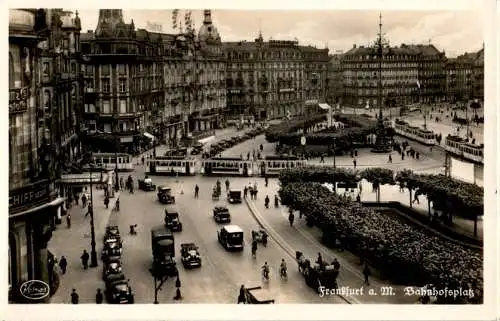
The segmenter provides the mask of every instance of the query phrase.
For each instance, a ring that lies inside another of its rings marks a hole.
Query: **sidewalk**
[[[317,228],[311,228],[306,226],[305,219],[300,219],[297,212],[294,227],[290,227],[288,220],[288,211],[287,207],[274,208],[274,206],[266,210],[263,199],[268,190],[273,190],[267,195],[273,196],[276,188],[269,187],[267,188],[263,187],[260,192],[261,197],[256,201],[252,201],[247,198],[245,200],[252,214],[259,223],[278,244],[295,259],[295,251],[301,251],[310,261],[315,261],[319,252],[326,261],[331,262],[336,257],[341,265],[338,281],[339,287],[347,287],[354,289],[364,288],[364,295],[352,296],[344,296],[345,299],[355,304],[412,304],[416,303],[418,298],[404,295],[404,290],[405,286],[399,285],[392,285],[388,281],[382,280],[377,277],[378,273],[371,267],[372,273],[369,286],[364,286],[363,283],[364,278],[362,274],[363,266],[359,265],[359,258],[347,251],[341,252],[335,251],[322,245],[319,240],[321,236],[321,231]],[[391,287],[394,294],[393,296],[380,295],[381,287]],[[376,292],[378,295],[367,295],[370,289]]]
[[[60,285],[58,290],[51,298],[50,303],[70,303],[70,293],[74,287],[79,295],[80,303],[95,303],[95,293],[97,288],[104,288],[101,278],[102,268],[102,263],[100,259],[100,254],[102,247],[102,240],[106,226],[112,213],[112,209],[120,195],[120,192],[115,193],[115,197],[110,199],[108,210],[103,203],[104,197],[104,190],[98,190],[94,187],[93,191],[94,203],[94,221],[96,244],[96,250],[98,257],[98,262],[99,266],[95,268],[83,269],[80,257],[84,249],[90,254],[91,248],[90,215],[86,217],[87,207],[83,208],[80,201],[78,205],[74,205],[69,211],[71,215],[71,228],[67,228],[65,216],[63,221],[54,232],[48,246],[49,250],[60,260],[61,256],[65,256],[68,262],[67,270],[65,275],[60,275]]]

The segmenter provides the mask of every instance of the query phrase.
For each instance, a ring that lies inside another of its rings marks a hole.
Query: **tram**
[[[295,156],[280,155],[282,156],[268,156],[263,160],[259,161],[259,170],[261,176],[273,176],[278,175],[282,170],[305,166],[306,164],[306,159],[301,159]]]
[[[394,128],[397,134],[419,142],[427,146],[431,146],[436,144],[436,135],[434,132],[417,127],[412,126],[406,122],[400,120],[396,120]]]
[[[466,140],[457,136],[449,135],[445,139],[445,150],[455,155],[463,158],[470,161],[478,163],[484,164],[484,144],[479,145],[475,145],[467,142]]]
[[[92,158],[93,164],[97,166],[103,168],[107,170],[114,170],[118,167],[118,171],[132,171],[134,170],[132,158],[132,155],[123,153],[92,153]]]
[[[196,175],[196,167],[197,163],[195,157],[173,156],[158,156],[148,161],[149,171],[150,174],[159,174],[182,175]]]
[[[207,159],[202,161],[201,173],[205,175],[211,175],[222,174],[229,175],[248,176],[252,176],[254,172],[253,167],[253,161],[247,160],[243,160],[239,158],[219,157],[221,158],[213,158]]]

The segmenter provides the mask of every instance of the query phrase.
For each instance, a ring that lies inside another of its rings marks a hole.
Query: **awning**
[[[61,205],[66,199],[66,197],[58,197],[52,201],[33,208],[27,210],[22,212],[13,214],[11,216],[9,213],[9,218],[12,218],[32,213],[43,209],[48,207],[52,207]]]
[[[325,110],[331,109],[331,106],[327,105],[329,104],[323,103],[319,103],[319,105],[318,103],[319,107]]]
[[[145,132],[144,131],[143,135],[148,138],[154,141],[156,139],[152,134]]]

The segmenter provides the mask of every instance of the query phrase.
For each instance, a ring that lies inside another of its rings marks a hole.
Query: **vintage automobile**
[[[213,210],[213,215],[215,222],[220,223],[231,223],[231,216],[229,211],[227,207],[221,206],[215,206]]]
[[[102,277],[105,282],[111,275],[123,275],[122,268],[122,266],[120,258],[114,258],[105,262],[104,261]]]
[[[242,203],[242,195],[241,190],[230,190],[227,195],[227,199],[230,204]]]
[[[165,225],[169,230],[174,231],[182,231],[182,223],[180,222],[179,213],[175,206],[168,206],[165,210]]]
[[[119,259],[121,258],[122,250],[118,242],[109,240],[109,241],[104,244],[104,247],[101,254],[101,258],[104,262],[108,262]]]
[[[113,225],[109,225],[107,226],[106,227],[105,233],[103,239],[103,240],[105,243],[107,239],[115,239],[120,245],[121,248],[122,240],[121,242],[120,232],[118,226]]]
[[[126,280],[123,274],[119,275],[110,275],[106,281],[105,295],[107,302],[111,304],[134,304],[134,294],[129,284],[129,280]]]
[[[239,226],[233,225],[226,225],[221,228],[217,233],[218,240],[221,245],[227,250],[236,250],[243,251],[244,245],[243,230]]]
[[[158,194],[158,199],[161,203],[166,204],[175,204],[175,198],[172,194],[172,190],[170,187],[163,185],[158,187],[158,191],[157,196]]]
[[[138,186],[140,190],[147,191],[155,191],[156,189],[156,185],[155,185],[151,182],[147,182],[144,180],[138,180]]]
[[[200,255],[198,251],[198,247],[193,243],[184,243],[182,244],[181,245],[181,261],[184,267],[186,268],[197,267],[201,267],[201,260],[202,262]]]
[[[151,228],[151,236],[153,260],[152,269],[151,271],[153,275],[158,277],[165,276],[176,276],[178,272],[177,269],[175,259],[175,242],[173,233],[163,225]]]
[[[247,304],[273,304],[276,302],[275,301],[272,297],[269,290],[268,289],[264,289],[260,286],[255,287],[245,288],[245,299]]]

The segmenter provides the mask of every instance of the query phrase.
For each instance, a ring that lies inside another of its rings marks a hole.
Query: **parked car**
[[[116,275],[114,276],[110,276],[106,281],[105,295],[108,303],[115,304],[134,304],[134,294],[129,284],[129,280],[126,280],[123,275]]]
[[[122,271],[122,267],[121,260],[118,258],[114,258],[103,263],[103,270],[102,277],[105,282],[111,275],[123,275]]]

